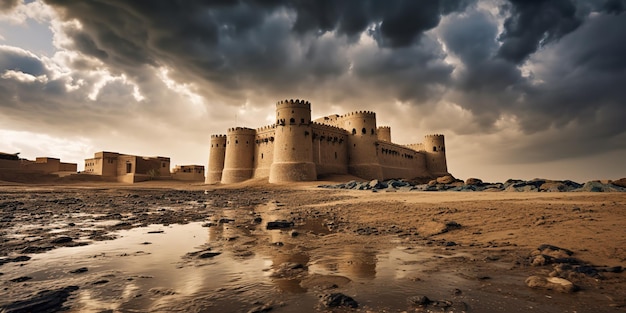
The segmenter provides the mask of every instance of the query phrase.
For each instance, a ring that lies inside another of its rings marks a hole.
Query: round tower
[[[445,146],[444,135],[438,134],[433,135],[426,135],[424,139],[423,145],[426,155],[426,163],[427,169],[432,175],[437,176],[443,176],[448,174],[445,150]]]
[[[225,158],[223,171],[221,181],[224,184],[240,182],[251,178],[253,173],[253,168],[255,140],[256,131],[253,129],[240,127],[230,128],[227,133],[226,138]]]
[[[378,137],[376,133],[376,116],[374,112],[364,111],[360,111],[347,114],[342,117],[343,121],[343,128],[349,132],[348,141],[349,146],[348,149],[349,157],[348,168],[350,173],[365,179],[383,179],[382,169],[378,160],[377,151],[377,145]]]
[[[312,144],[311,113],[310,104],[308,101],[291,99],[277,102],[276,109],[276,124],[274,148],[274,158],[270,169],[269,182],[274,183],[294,181],[308,181],[317,179],[315,164],[313,162]]]
[[[388,126],[379,126],[377,130],[377,136],[378,140],[382,141],[391,142],[391,128]]]
[[[226,135],[211,135],[211,144],[209,157],[207,169],[208,169],[205,180],[205,184],[210,184],[220,182],[222,178],[222,174],[224,167],[226,147]]]

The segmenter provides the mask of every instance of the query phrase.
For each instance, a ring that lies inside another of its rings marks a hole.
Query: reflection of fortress
[[[256,129],[238,127],[229,129],[226,135],[212,135],[211,146],[206,183],[234,183],[253,178],[269,177],[271,183],[294,181],[305,181],[316,180],[318,176],[330,174],[350,174],[366,179],[412,178],[419,177],[435,177],[447,174],[444,135],[427,135],[423,143],[407,145],[392,144],[390,127],[377,127],[375,112],[355,112],[343,115],[332,115],[312,121],[310,103],[303,100],[285,100],[277,103],[275,124]]]

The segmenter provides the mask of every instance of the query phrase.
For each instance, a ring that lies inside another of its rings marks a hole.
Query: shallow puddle
[[[71,312],[100,312],[104,310],[151,312],[246,312],[263,305],[272,306],[272,312],[302,312],[319,310],[319,296],[324,293],[341,292],[353,297],[362,306],[374,311],[413,309],[406,299],[412,296],[427,295],[434,299],[451,299],[468,303],[478,312],[496,311],[500,308],[517,308],[516,312],[522,312],[532,306],[532,292],[525,290],[521,300],[505,301],[500,298],[489,299],[492,294],[481,289],[486,283],[459,274],[454,268],[441,269],[442,260],[461,263],[471,255],[449,251],[436,251],[432,248],[397,246],[384,252],[368,246],[347,246],[338,248],[334,253],[321,252],[314,249],[300,250],[274,244],[289,234],[289,230],[254,231],[224,223],[202,228],[202,222],[182,225],[155,225],[114,232],[118,239],[96,242],[87,246],[59,248],[45,253],[32,255],[32,260],[21,263],[9,263],[2,266],[1,286],[7,294],[0,302],[2,306],[16,299],[24,299],[41,290],[75,285],[80,287],[67,302]],[[305,223],[300,231],[320,232],[323,220],[313,220],[314,225]],[[192,253],[200,251],[219,253],[203,259]],[[21,276],[33,277],[28,281],[17,283],[8,281]],[[273,244],[269,249],[257,249],[257,245],[269,242]],[[87,268],[86,272],[71,274],[70,272],[83,267]],[[464,290],[463,295],[453,295],[455,290]],[[485,300],[477,303],[475,295]],[[280,218],[279,214],[272,212],[274,218]],[[285,265],[292,267],[283,272]]]

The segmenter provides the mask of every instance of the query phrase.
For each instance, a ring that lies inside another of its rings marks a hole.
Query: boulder
[[[330,293],[332,294],[327,294],[323,296],[321,300],[323,305],[326,307],[331,308],[339,307],[343,306],[353,308],[358,308],[358,303],[354,299],[341,293]]]
[[[479,186],[483,184],[483,181],[481,179],[475,178],[469,178],[465,181],[465,185],[477,185]]]
[[[446,176],[438,177],[436,180],[437,183],[442,184],[449,184],[454,182],[457,180],[451,175],[444,175]]]
[[[619,187],[626,188],[626,178],[622,178],[611,182],[611,184]]]
[[[565,293],[570,293],[578,290],[578,287],[568,280],[562,278],[556,277],[550,277],[546,278],[538,276],[530,276],[525,280],[526,285],[531,288],[553,290]]]
[[[279,229],[283,229],[292,227],[294,224],[293,222],[289,222],[285,220],[279,220],[281,221],[276,221],[268,222],[266,228],[268,230]]]

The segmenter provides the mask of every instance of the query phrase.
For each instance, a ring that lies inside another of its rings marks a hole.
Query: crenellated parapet
[[[276,126],[275,124],[270,124],[272,125],[268,125],[261,127],[257,128],[256,131],[256,132],[261,133],[259,132],[264,132],[268,131],[275,130]]]
[[[371,111],[355,111],[339,116],[342,117],[353,117],[358,116],[371,117],[375,117],[376,113]]]
[[[230,135],[235,134],[250,135],[254,135],[256,132],[256,130],[251,128],[243,127],[233,127],[235,128],[230,128],[227,130],[227,134]]]
[[[313,122],[312,125],[313,131],[318,130],[336,132],[348,135],[347,134],[347,132],[345,129],[332,125],[315,122]]]
[[[224,134],[212,134],[211,137],[213,139],[226,138],[226,135]]]
[[[442,134],[429,134],[424,136],[426,137],[424,138],[441,138],[445,136]]]
[[[310,102],[308,101],[297,99],[289,99],[287,100],[282,100],[277,102],[276,105],[277,107],[282,106],[288,105],[291,106],[299,106],[307,108],[311,109],[310,108]]]

